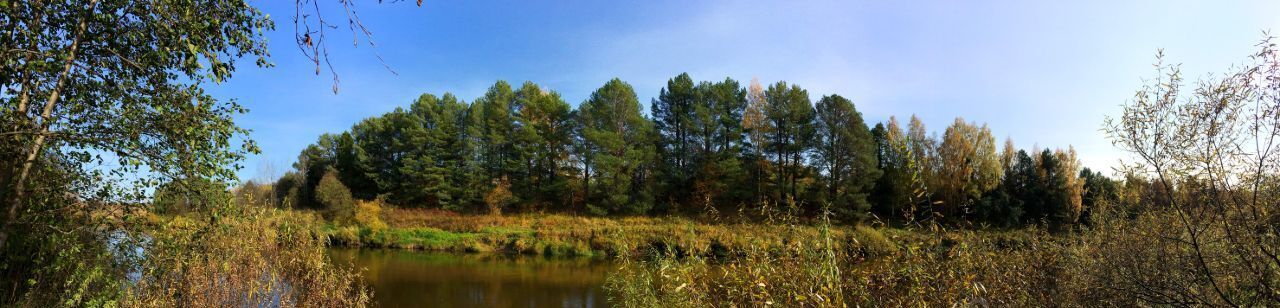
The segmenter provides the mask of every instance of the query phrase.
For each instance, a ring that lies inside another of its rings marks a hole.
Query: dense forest
[[[957,118],[940,136],[929,132],[915,115],[904,125],[895,118],[869,126],[850,99],[832,93],[813,102],[807,89],[780,81],[767,87],[754,80],[745,87],[735,80],[696,81],[685,73],[669,79],[646,113],[631,85],[617,79],[608,81],[574,109],[558,94],[528,81],[517,88],[502,80],[495,83],[480,97],[468,103],[449,93],[422,95],[406,107],[363,120],[341,133],[323,135],[299,155],[295,168],[274,184],[282,207],[323,209],[333,206],[330,187],[345,188],[354,199],[382,199],[393,205],[483,213],[551,211],[600,215],[639,214],[692,214],[750,212],[768,204],[809,216],[828,211],[846,223],[872,219],[901,222],[936,220],[951,223],[968,222],[1003,227],[1037,224],[1068,225],[1087,220],[1087,213],[1099,198],[1115,198],[1117,182],[1081,166],[1073,150],[1019,149],[1008,139],[1000,149],[988,126]],[[326,178],[332,178],[337,186],[326,186]]]

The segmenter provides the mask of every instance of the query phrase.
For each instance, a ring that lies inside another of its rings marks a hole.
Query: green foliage
[[[14,271],[29,266],[31,277],[24,281],[13,281],[22,284],[21,288],[28,290],[28,294],[16,294],[19,306],[117,306],[124,297],[119,291],[126,286],[124,278],[129,266],[115,261],[121,249],[104,243],[124,244],[126,239],[117,234],[109,238],[100,233],[77,229],[74,224],[65,223],[57,227],[76,231],[68,233],[56,232],[44,237],[16,237],[14,245],[22,247],[57,247],[47,251],[28,251],[25,257],[5,258],[6,271]]]
[[[852,235],[853,247],[858,254],[867,257],[879,257],[888,256],[898,251],[898,246],[879,231],[870,227],[864,226],[859,226],[854,228]]]
[[[515,94],[509,84],[504,81],[498,81],[486,91],[484,95],[473,103],[473,111],[477,113],[476,118],[479,121],[472,123],[478,130],[480,164],[487,178],[494,179],[505,177],[514,177],[515,173],[519,171],[522,160],[515,151],[515,136],[517,123],[516,119],[517,107]]]
[[[727,78],[719,82],[700,82],[697,88],[699,95],[693,109],[694,117],[695,141],[700,145],[697,150],[695,171],[693,179],[693,198],[691,204],[701,205],[702,209],[715,212],[717,206],[726,205],[749,201],[751,191],[746,189],[746,171],[741,159],[743,143],[742,113],[746,105],[746,93],[736,80]]]
[[[214,206],[219,205],[216,200],[226,200],[231,196],[222,184],[200,179],[182,181],[172,181],[158,187],[151,205],[154,212],[165,214],[186,214],[194,212],[203,212]]]
[[[451,94],[447,93],[441,98],[428,94],[421,95],[410,107],[409,113],[413,116],[413,121],[404,124],[415,126],[410,131],[415,133],[401,136],[400,138],[408,138],[407,145],[409,149],[398,166],[401,177],[396,188],[389,192],[391,202],[409,205],[422,205],[432,207],[444,207],[461,208],[463,189],[456,180],[456,174],[462,172],[457,162],[461,161],[465,144],[461,137],[466,109],[466,105]]]
[[[652,125],[642,114],[634,91],[630,85],[618,79],[613,79],[591,94],[590,98],[580,105],[576,114],[580,129],[582,148],[586,149],[583,161],[586,176],[583,180],[587,207],[594,214],[626,213],[644,213],[652,206],[653,198],[650,191],[652,174],[650,162],[655,158],[651,140]]]
[[[845,217],[854,218],[861,218],[871,209],[867,198],[881,172],[878,166],[874,140],[862,118],[861,113],[856,110],[852,102],[838,95],[823,96],[816,106],[816,122],[815,155],[816,164],[822,169],[827,180],[825,201],[829,202],[835,206],[835,210]]]
[[[713,210],[717,204],[730,204],[745,200],[752,192],[741,187],[746,183],[746,171],[741,162],[744,131],[742,127],[743,112],[746,105],[746,92],[737,81],[727,78],[720,82],[702,82],[695,84],[688,74],[681,74],[668,81],[667,86],[651,104],[651,113],[656,131],[659,162],[656,172],[658,180],[657,194],[665,197],[658,202],[664,210],[673,210],[682,205],[698,205],[700,210]]]
[[[353,221],[355,202],[350,191],[337,177],[335,171],[331,169],[324,175],[316,189],[316,201],[321,205],[327,216],[332,220],[340,222],[345,224]]]
[[[259,150],[232,118],[247,111],[234,101],[216,99],[204,90],[207,85],[227,81],[241,58],[249,58],[266,67],[267,51],[263,33],[274,25],[263,13],[243,1],[144,1],[6,1],[0,8],[0,32],[7,33],[0,45],[0,115],[0,208],[0,260],[4,260],[0,305],[10,305],[24,296],[28,306],[112,305],[114,286],[99,283],[121,277],[109,258],[100,258],[104,238],[84,233],[136,229],[120,221],[135,217],[157,190],[175,212],[191,204],[194,188],[207,182],[225,188],[245,156]],[[216,213],[226,202],[212,202],[212,207],[190,209]],[[81,256],[52,257],[64,251],[78,251]],[[49,283],[45,286],[26,283],[35,279]],[[113,212],[111,219],[94,216]]]
[[[407,202],[412,194],[405,191],[416,188],[412,186],[406,187],[405,176],[401,168],[411,153],[420,149],[414,142],[419,140],[425,132],[423,130],[422,119],[400,108],[382,116],[368,118],[352,127],[351,134],[357,149],[355,157],[355,168],[362,176],[356,176],[358,183],[365,183],[364,189],[353,189],[354,195],[361,199],[372,199],[384,194],[391,200],[398,202]]]
[[[733,212],[758,218],[770,217],[782,210],[811,217],[821,213],[817,206],[830,203],[841,222],[852,223],[872,218],[887,222],[982,223],[1003,228],[1041,222],[1068,227],[1088,215],[1082,178],[1073,175],[1079,167],[1070,150],[1027,156],[1024,162],[1010,151],[998,154],[988,127],[957,119],[940,138],[928,134],[920,118],[913,116],[905,132],[894,117],[870,130],[850,100],[835,94],[822,97],[815,109],[803,88],[780,81],[767,88],[754,82],[747,90],[734,80],[696,82],[685,73],[672,78],[651,105],[652,119],[646,119],[633,89],[621,80],[611,80],[574,111],[556,94],[528,81],[516,89],[499,80],[471,105],[451,95],[422,95],[409,106],[361,121],[342,134],[325,134],[300,154],[290,180],[278,180],[277,203],[318,209],[316,188],[330,167],[356,200],[381,198],[398,207],[423,207],[475,213],[499,213],[557,211],[598,214],[676,214],[714,218]],[[787,205],[787,209],[769,209],[770,205]]]
[[[304,203],[302,192],[305,186],[305,181],[299,173],[291,171],[285,174],[272,185],[272,189],[277,207],[284,209],[290,209],[301,208]]]
[[[294,165],[296,173],[299,196],[300,201],[294,206],[301,208],[318,208],[322,206],[316,202],[315,191],[320,181],[330,169],[336,169],[338,173],[338,179],[359,193],[358,197],[366,197],[362,194],[369,191],[372,184],[366,176],[358,164],[357,158],[363,156],[363,150],[355,146],[355,141],[350,133],[345,132],[341,134],[324,134],[319,137],[316,143],[308,146],[300,154]]]
[[[920,163],[913,154],[910,147],[909,137],[902,129],[895,118],[891,117],[887,124],[877,124],[872,133],[876,143],[877,164],[883,175],[876,181],[875,190],[870,199],[873,200],[875,212],[883,219],[902,219],[908,221],[913,221],[917,207],[925,195],[925,184],[918,166]]]
[[[1107,206],[1120,199],[1120,183],[1107,177],[1100,172],[1090,170],[1089,168],[1083,168],[1080,172],[1080,176],[1083,182],[1082,186],[1083,192],[1081,196],[1083,210],[1080,215],[1080,222],[1086,224],[1093,224],[1092,214],[1099,212],[1105,212],[1109,210]]]
[[[662,200],[663,203],[684,203],[691,197],[688,188],[692,183],[692,179],[695,171],[696,151],[694,120],[694,110],[699,94],[694,82],[687,73],[683,73],[667,81],[667,86],[660,90],[658,98],[652,101],[650,105],[654,126],[658,136],[657,147],[659,156],[662,161],[660,172],[660,187],[669,200]],[[666,205],[669,209],[671,204]]]
[[[530,82],[526,82],[516,93],[518,112],[518,127],[515,133],[517,156],[521,158],[522,176],[515,177],[513,186],[521,192],[519,200],[524,200],[534,208],[544,209],[552,205],[560,206],[567,203],[570,198],[569,185],[573,171],[569,161],[569,152],[573,136],[573,123],[571,119],[571,107],[555,92],[549,92]]]
[[[767,140],[764,146],[765,152],[774,156],[773,163],[776,168],[775,176],[774,201],[780,204],[789,199],[794,200],[798,198],[800,189],[800,179],[807,170],[802,157],[812,148],[812,143],[815,133],[815,113],[807,92],[796,84],[788,87],[787,83],[780,81],[770,86],[764,93],[767,103],[764,107],[764,114],[769,124]]]

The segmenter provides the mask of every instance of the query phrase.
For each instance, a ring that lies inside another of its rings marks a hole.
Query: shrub
[[[357,201],[355,206],[354,221],[357,226],[377,231],[384,230],[387,228],[387,224],[382,220],[382,200],[376,200],[374,201]]]
[[[362,243],[371,247],[385,248],[390,247],[400,247],[397,243],[396,239],[400,237],[396,236],[393,232],[386,230],[374,230],[367,228],[359,228],[360,232],[360,238]]]
[[[897,251],[897,245],[890,240],[877,230],[866,226],[856,226],[851,236],[855,248],[864,256],[870,257],[885,256],[889,255]]]
[[[338,179],[336,170],[329,169],[322,178],[315,190],[315,196],[317,201],[322,205],[328,219],[340,224],[347,224],[352,221],[354,212],[354,202],[350,190]]]
[[[510,189],[510,182],[505,176],[494,181],[494,186],[490,191],[486,193],[483,199],[488,208],[489,214],[497,215],[501,215],[502,209],[514,202],[514,196]]]
[[[1127,222],[1095,229],[1094,251],[1082,250],[1084,256],[1103,266],[1087,272],[1093,279],[1135,302],[1185,306],[1267,306],[1280,302],[1280,227],[1280,215],[1274,210],[1280,202],[1280,173],[1276,151],[1280,146],[1280,46],[1269,36],[1257,45],[1260,49],[1244,66],[1185,85],[1179,66],[1157,62],[1157,78],[1144,85],[1124,107],[1120,117],[1108,118],[1103,130],[1118,148],[1132,154],[1133,159],[1122,167],[1134,177],[1148,179],[1153,189],[1150,211]]]
[[[369,294],[359,279],[358,272],[333,266],[326,255],[322,239],[314,234],[309,216],[262,207],[242,207],[217,219],[219,225],[199,224],[165,224],[146,232],[145,250],[140,257],[138,274],[124,290],[124,301],[118,306],[131,307],[249,306],[296,307],[362,307],[368,304]],[[349,235],[346,229],[335,234]],[[132,234],[136,238],[144,235]]]
[[[360,230],[356,227],[340,227],[328,233],[328,240],[332,245],[351,246],[360,246]]]

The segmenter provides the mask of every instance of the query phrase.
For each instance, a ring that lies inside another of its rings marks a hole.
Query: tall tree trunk
[[[796,200],[797,196],[797,180],[800,167],[799,164],[800,159],[799,155],[799,151],[795,151],[793,155],[791,162],[796,165],[794,169],[791,173],[791,181],[790,185],[791,191],[791,197]]]
[[[0,228],[0,252],[5,249],[14,223],[17,219],[21,206],[25,201],[25,186],[32,167],[39,156],[45,144],[51,115],[59,99],[61,90],[64,86],[75,61],[79,44],[86,30],[88,15],[77,24],[76,33],[70,45],[68,54],[63,68],[44,106],[38,122],[34,121],[39,127],[35,139],[25,153],[26,157],[22,160],[19,173],[8,185],[13,190],[3,224]],[[90,15],[96,6],[97,0],[91,0],[88,7]]]
[[[583,195],[582,199],[583,205],[584,209],[589,202],[591,192],[590,187],[590,180],[591,158],[584,159],[583,178]]]
[[[776,135],[773,146],[776,153],[776,164],[775,183],[777,187],[773,191],[777,194],[775,202],[781,202],[785,191],[784,180],[785,174],[783,169],[786,164],[783,140],[782,135],[784,132],[781,125],[775,125],[777,129]]]

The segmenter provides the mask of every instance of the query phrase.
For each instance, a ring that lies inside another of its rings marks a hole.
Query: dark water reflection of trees
[[[606,275],[614,266],[606,260],[575,258],[571,259],[528,256],[513,256],[498,254],[461,254],[390,250],[333,249],[329,252],[339,266],[358,266],[364,268],[362,275],[374,292],[374,301],[380,307],[607,307],[603,286]]]

